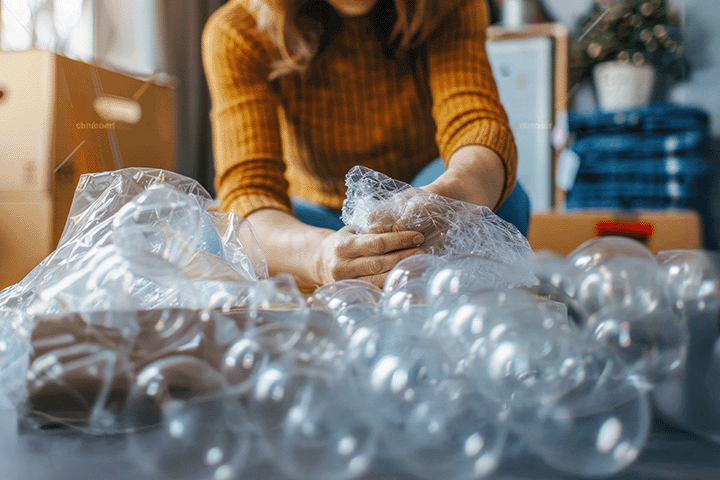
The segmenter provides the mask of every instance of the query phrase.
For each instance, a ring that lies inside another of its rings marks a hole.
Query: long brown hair
[[[280,57],[274,64],[270,78],[276,78],[292,72],[304,72],[317,54],[325,48],[342,21],[336,10],[324,0],[255,0],[258,28],[266,32],[278,49]],[[383,46],[386,56],[397,56],[415,48],[424,42],[448,12],[458,5],[462,0],[378,0],[370,13],[377,35]]]

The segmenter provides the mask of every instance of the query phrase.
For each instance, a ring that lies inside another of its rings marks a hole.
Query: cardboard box
[[[0,192],[0,288],[17,283],[49,254],[54,246],[52,235],[53,229],[53,203],[49,194],[42,192],[11,194]]]
[[[698,249],[703,247],[701,217],[697,212],[689,210],[651,210],[629,211],[599,210],[582,210],[578,211],[541,213],[532,215],[528,236],[529,242],[534,251],[549,250],[565,255],[571,252],[587,240],[601,236],[616,235],[630,237],[642,242],[655,254],[663,250],[678,249]]]
[[[76,185],[82,174],[128,167],[147,167],[176,170],[176,123],[175,94],[171,79],[145,81],[45,51],[32,50],[20,52],[0,52],[0,204],[0,234],[3,240],[0,252],[0,288],[18,281],[54,249],[63,231]],[[109,99],[116,106],[130,105],[139,116],[123,115],[122,107],[111,110],[101,108]],[[24,259],[8,259],[12,253],[26,254]],[[28,230],[34,231],[36,235],[25,235]],[[43,251],[42,257],[34,254]]]
[[[3,168],[0,177],[0,191],[52,191],[56,180],[55,176],[61,169],[72,172],[75,183],[81,174],[133,166],[149,166],[171,170],[175,169],[175,100],[172,85],[144,81],[45,51],[36,50],[23,52],[1,52],[0,57],[0,158]],[[102,117],[96,108],[98,98],[134,99],[141,108],[141,115],[137,123],[126,123]]]

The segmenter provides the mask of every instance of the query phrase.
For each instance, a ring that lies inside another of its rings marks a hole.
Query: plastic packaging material
[[[407,416],[399,441],[405,446],[401,459],[406,469],[417,477],[432,480],[440,478],[457,480],[486,478],[495,472],[500,463],[507,439],[507,427],[497,419],[497,407],[480,394],[471,382],[462,377],[448,377],[433,385],[425,385],[417,390],[416,396],[423,400],[416,402]]]
[[[465,301],[449,305],[441,304],[433,309],[432,319],[426,326],[426,334],[443,337],[447,352],[457,367],[455,371],[473,379],[485,395],[502,404],[515,403],[519,405],[530,403],[550,404],[574,388],[584,379],[594,374],[591,364],[583,363],[585,342],[568,323],[566,310],[562,304],[544,301],[520,291],[495,290],[465,296]]]
[[[525,237],[512,225],[496,216],[489,208],[470,204],[426,192],[362,166],[355,166],[346,175],[347,197],[343,204],[342,221],[360,233],[366,233],[375,227],[393,231],[408,230],[419,231],[425,235],[425,243],[419,247],[427,253],[449,257],[472,254],[498,261],[502,264],[528,267],[532,259],[532,251]]]
[[[625,237],[602,237],[586,242],[568,255],[565,263],[547,258],[535,271],[540,279],[540,290],[567,304],[570,315],[577,323],[584,335],[598,343],[611,346],[625,361],[630,372],[654,384],[681,371],[687,352],[689,333],[683,313],[673,306],[676,301],[668,284],[677,284],[659,264],[655,256],[641,243]]]
[[[437,269],[445,264],[447,260],[435,255],[423,254],[409,257],[398,262],[388,275],[383,287],[383,294],[386,299],[390,297],[396,292],[404,287],[410,282],[418,280],[422,282],[427,282],[429,278]]]
[[[479,479],[491,476],[500,465],[511,431],[523,447],[562,473],[593,477],[611,475],[632,464],[644,447],[650,426],[649,390],[661,412],[713,439],[720,431],[718,312],[720,308],[718,257],[701,252],[673,251],[654,256],[637,241],[609,237],[589,242],[565,258],[545,252],[533,257],[523,238],[479,208],[429,196],[366,169],[354,169],[349,176],[349,200],[343,213],[352,225],[370,229],[370,221],[425,231],[428,253],[404,259],[389,273],[383,290],[357,279],[328,284],[306,299],[288,274],[269,278],[248,223],[234,216],[209,212],[210,198],[193,182],[166,172],[135,169],[83,178],[60,247],[21,283],[0,293],[0,394],[14,401],[21,423],[37,434],[62,425],[82,434],[125,434],[128,471],[161,480],[188,476],[219,479],[251,477],[257,465],[270,464],[280,478],[291,480],[348,480],[374,474],[378,464],[418,478]],[[430,224],[412,216],[424,207]],[[684,391],[679,400],[666,392]]]
[[[314,311],[323,310],[329,312],[334,317],[338,335],[337,340],[338,344],[345,348],[356,329],[368,321],[375,322],[380,318],[380,314],[383,292],[376,286],[366,281],[354,279],[348,279],[334,282],[317,289],[307,300],[309,307]]]
[[[265,457],[271,459],[281,472],[290,478],[305,480],[316,479],[347,479],[359,477],[371,468],[375,457],[377,430],[369,415],[357,405],[357,398],[352,396],[353,388],[341,375],[341,370],[334,368],[303,368],[291,359],[267,364],[261,372],[253,390],[246,399],[248,418],[258,429],[259,448]]]
[[[398,463],[405,470],[421,478],[485,478],[498,468],[508,429],[497,416],[497,406],[480,394],[475,384],[465,377],[452,375],[452,364],[437,339],[421,336],[418,325],[412,326],[413,321],[398,322],[394,315],[384,317],[382,322],[358,328],[348,343],[345,356],[348,363],[346,374],[362,393],[363,408],[372,413],[374,422],[379,432],[379,455],[383,458]]]
[[[523,437],[528,444],[528,448],[537,454],[548,464],[561,471],[574,475],[596,477],[615,474],[634,462],[646,444],[651,424],[651,410],[646,390],[631,379],[618,374],[618,376],[596,377],[589,379],[552,404],[514,413],[510,427]],[[613,370],[611,363],[606,369]]]
[[[673,306],[680,310],[693,303],[695,308],[701,311],[707,309],[720,308],[720,255],[716,252],[696,250],[669,250],[658,253],[657,259],[665,274],[665,278]]]
[[[666,275],[666,283],[673,306],[686,320],[691,335],[685,367],[681,375],[676,375],[657,385],[653,392],[654,402],[659,412],[675,424],[720,444],[720,356],[720,256],[717,252],[694,250],[672,250],[658,253],[657,259]]]
[[[427,297],[430,303],[450,298],[451,299],[457,298],[458,294],[466,294],[477,293],[487,290],[533,285],[537,281],[528,270],[513,264],[505,264],[495,260],[475,255],[465,255],[452,258],[444,265],[436,270],[428,281],[427,290]]]
[[[0,305],[25,310],[32,314],[48,314],[81,311],[122,310],[181,307],[226,309],[244,304],[249,286],[256,280],[267,278],[266,261],[247,221],[232,214],[210,211],[212,198],[197,182],[177,174],[155,169],[129,168],[112,172],[82,175],[78,185],[66,226],[57,248],[20,282],[0,292]]]
[[[362,280],[349,279],[334,282],[317,289],[308,300],[308,304],[312,309],[326,308],[336,313],[340,313],[345,309],[354,305],[379,305],[382,297],[382,290],[370,283]]]
[[[466,302],[435,310],[428,332],[444,337],[445,348],[457,367],[455,371],[472,380],[478,391],[501,407],[508,424],[526,443],[530,449],[539,455],[549,464],[565,472],[586,476],[608,475],[621,470],[631,463],[644,446],[650,427],[650,409],[645,388],[628,378],[624,363],[611,351],[588,342],[574,329],[570,327],[564,305],[544,300],[520,291],[498,290],[465,295]]]
[[[202,402],[191,402],[173,401],[167,404],[162,412],[162,423],[131,436],[127,450],[128,456],[132,457],[140,468],[143,478],[151,478],[160,480],[186,478],[201,478],[224,479],[239,478],[239,474],[247,466],[251,443],[249,432],[233,430],[225,419],[230,415],[236,418],[238,414],[227,401],[209,400]]]
[[[64,424],[84,431],[100,433],[135,430],[159,422],[165,405],[174,400],[216,396],[226,388],[226,383],[220,372],[223,351],[227,349],[231,340],[240,336],[241,328],[246,321],[247,313],[235,313],[235,320],[214,312],[183,309],[141,311],[117,311],[68,314],[60,316],[39,316],[35,318],[27,374],[23,375],[28,393],[26,405],[30,420],[39,425]]]
[[[0,308],[0,396],[4,396],[15,405],[21,404],[27,396],[27,389],[25,383],[25,375],[29,366],[30,350],[30,333],[27,329],[27,322],[19,310]]]

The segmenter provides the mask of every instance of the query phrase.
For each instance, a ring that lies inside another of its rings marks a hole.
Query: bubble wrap
[[[0,293],[0,400],[7,395],[18,411],[5,435],[26,441],[12,458],[30,478],[96,478],[100,460],[78,455],[96,442],[87,432],[119,440],[126,478],[267,478],[307,480],[402,477],[457,480],[491,478],[508,453],[531,452],[562,474],[593,477],[612,475],[634,462],[646,444],[652,413],[647,394],[661,381],[673,391],[685,390],[683,402],[694,417],[678,412],[670,416],[706,435],[718,432],[718,358],[719,258],[696,252],[670,252],[656,257],[635,241],[607,237],[582,246],[567,257],[546,254],[532,258],[523,237],[486,209],[429,195],[358,167],[343,214],[361,233],[379,225],[389,229],[416,228],[426,234],[428,255],[411,256],[395,265],[383,290],[356,279],[328,284],[306,299],[288,274],[270,278],[248,223],[239,217],[210,211],[212,199],[196,182],[166,171],[135,169],[83,177],[59,248],[20,283]],[[672,414],[671,395],[656,391],[652,399]],[[540,284],[528,286],[521,281],[523,271],[537,275]],[[691,326],[690,362],[684,370],[688,322]],[[52,444],[59,436],[72,439],[74,446]]]
[[[363,166],[355,166],[346,175],[347,197],[343,204],[342,219],[345,224],[350,226],[358,233],[367,233],[376,228],[395,231],[414,230],[424,234],[425,241],[420,247],[424,252],[449,257],[471,254],[488,258],[504,264],[523,266],[528,272],[533,253],[526,238],[511,224],[496,216],[489,208],[455,200],[427,192],[391,178]],[[532,277],[528,274],[528,281],[532,284]]]
[[[19,283],[0,292],[0,305],[26,310],[33,315],[80,311],[144,309],[174,307],[197,308],[224,308],[242,303],[251,282],[268,277],[266,261],[247,221],[233,214],[210,211],[213,200],[199,183],[181,175],[157,169],[129,168],[117,171],[83,175],[79,181],[64,231],[56,249]]]

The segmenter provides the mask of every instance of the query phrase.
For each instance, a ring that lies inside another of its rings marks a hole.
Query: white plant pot
[[[652,66],[648,65],[639,66],[619,61],[610,61],[597,64],[594,68],[593,73],[598,103],[601,110],[608,111],[619,111],[642,107],[648,105],[652,96],[656,78],[656,71]]]

